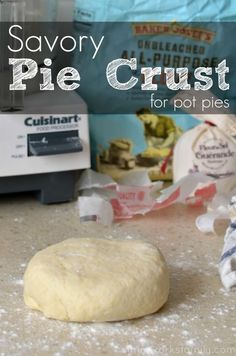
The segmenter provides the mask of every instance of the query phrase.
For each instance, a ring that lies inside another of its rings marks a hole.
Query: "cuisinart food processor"
[[[76,184],[78,179],[79,171],[90,166],[90,155],[88,121],[86,104],[75,92],[64,93],[56,89],[53,97],[44,92],[36,93],[33,85],[25,96],[22,92],[9,93],[1,89],[0,114],[0,194],[28,191],[37,192],[39,199],[43,203],[67,202],[77,197]],[[9,1],[0,1],[0,11],[1,23],[8,22],[26,21],[30,22],[39,21],[56,21],[57,0],[41,0]],[[8,62],[1,57],[1,71],[0,76],[1,86],[9,74]],[[1,46],[3,46],[4,38],[2,34]],[[40,65],[40,56],[37,63]]]

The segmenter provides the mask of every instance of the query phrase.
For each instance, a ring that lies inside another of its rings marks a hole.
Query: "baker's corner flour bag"
[[[205,171],[212,175],[224,176],[232,170],[230,156],[224,165],[221,160],[215,165],[205,159],[202,147],[212,149],[212,145],[220,145],[227,156],[233,151],[233,144],[219,128],[203,124],[198,128],[199,121],[183,111],[175,113],[172,108],[161,106],[151,106],[150,101],[151,92],[134,87],[131,91],[118,92],[109,86],[105,78],[107,64],[112,60],[119,58],[127,59],[137,58],[137,65],[133,74],[141,77],[139,69],[145,66],[156,67],[188,68],[191,78],[196,67],[215,67],[232,51],[232,47],[226,39],[235,35],[219,26],[219,22],[234,22],[236,13],[236,0],[174,0],[170,1],[150,0],[75,0],[75,30],[79,35],[92,36],[101,44],[101,50],[91,59],[76,52],[73,65],[86,73],[81,78],[81,85],[78,91],[88,105],[90,113],[90,131],[93,168],[109,175],[116,180],[131,172],[137,171],[148,171],[151,180],[171,180],[173,176],[172,168],[174,147],[178,141],[182,157],[177,161],[176,176],[180,177],[193,171]],[[153,95],[154,99],[163,98],[168,99],[176,94],[167,89],[163,76],[157,78],[158,89]],[[120,82],[125,82],[127,74],[125,70],[118,72]],[[182,135],[191,128],[188,139],[181,139]],[[192,153],[202,158],[194,162]],[[192,162],[185,166],[185,156]],[[193,136],[195,142],[189,142]]]

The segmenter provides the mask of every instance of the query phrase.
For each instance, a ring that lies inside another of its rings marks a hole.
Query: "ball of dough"
[[[162,307],[167,300],[169,289],[169,280],[167,267],[163,257],[159,250],[149,243],[138,240],[113,240],[94,238],[79,238],[77,239],[70,239],[49,247],[37,253],[30,262],[24,276],[24,299],[27,306],[43,312],[46,317],[67,321],[88,322],[118,321],[128,319],[137,318],[155,312]]]

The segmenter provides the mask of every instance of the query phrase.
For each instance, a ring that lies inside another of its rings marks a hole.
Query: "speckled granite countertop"
[[[197,231],[194,224],[195,217],[201,213],[201,209],[196,209],[177,206],[115,225],[111,230],[91,223],[80,225],[77,203],[51,206],[42,206],[30,197],[1,197],[0,207],[0,355],[53,355],[57,356],[64,355],[146,355],[236,355],[235,292],[228,293],[224,291],[218,276],[217,264],[223,244],[223,235],[215,236],[204,236]],[[22,278],[27,262],[39,250],[70,237],[87,237],[95,235],[108,237],[139,238],[147,239],[160,247],[165,256],[169,266],[171,277],[171,289],[169,301],[159,313],[135,321],[99,324],[85,324],[67,323],[46,319],[38,312],[31,311],[24,305],[22,296],[23,290]]]

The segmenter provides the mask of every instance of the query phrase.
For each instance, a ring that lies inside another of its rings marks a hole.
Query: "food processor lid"
[[[27,31],[33,32],[34,24],[37,28],[37,23],[40,22],[50,23],[56,21],[57,17],[57,9],[58,7],[57,0],[0,0],[0,42],[2,47],[0,54],[0,79],[1,83],[0,92],[0,112],[3,110],[18,110],[24,108],[24,99],[25,93],[22,91],[16,91],[10,92],[7,83],[12,82],[9,79],[11,75],[8,60],[7,44],[9,25],[12,24],[27,23]],[[23,54],[17,53],[12,56],[18,58]],[[41,64],[40,59],[39,60],[38,64]],[[30,23],[32,23],[32,28]]]

